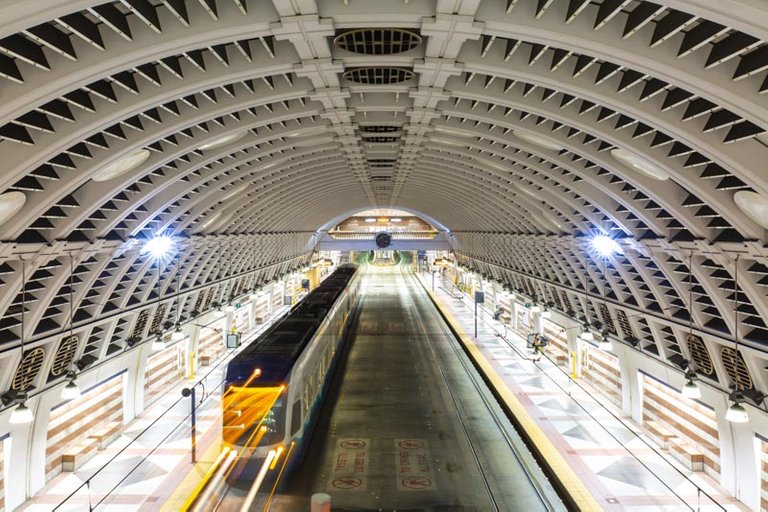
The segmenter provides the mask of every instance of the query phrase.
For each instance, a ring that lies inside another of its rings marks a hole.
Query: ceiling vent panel
[[[343,77],[353,82],[366,85],[389,85],[402,83],[415,78],[415,73],[410,69],[398,67],[359,67],[349,69],[343,73]]]
[[[334,39],[334,44],[340,48],[354,53],[368,55],[390,55],[402,53],[418,47],[422,41],[421,36],[411,31],[397,28],[361,28],[340,32]]]

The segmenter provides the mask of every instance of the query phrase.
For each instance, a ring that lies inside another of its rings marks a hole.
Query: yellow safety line
[[[550,469],[550,473],[556,478],[580,511],[602,511],[603,509],[563,456],[509,388],[477,346],[472,338],[464,332],[461,326],[439,298],[425,287],[427,292],[441,311],[476,364],[494,387]]]
[[[221,448],[217,443],[214,443],[205,453],[200,461],[195,464],[181,483],[177,485],[176,489],[163,504],[160,511],[177,512],[182,509],[179,504],[184,504],[190,496],[194,494],[201,482],[205,480],[207,475],[200,475],[207,466],[210,470],[213,462]]]

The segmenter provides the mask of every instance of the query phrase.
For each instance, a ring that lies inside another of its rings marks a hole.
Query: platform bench
[[[654,421],[647,421],[645,425],[649,435],[661,445],[662,449],[668,449],[670,440],[676,436],[665,427]]]
[[[110,422],[97,429],[91,434],[88,437],[95,440],[97,444],[98,450],[104,450],[109,443],[120,435],[122,428],[121,422]]]
[[[205,366],[209,366],[211,361],[211,357],[208,355],[200,355],[199,358],[199,366],[201,367]]]
[[[89,440],[69,447],[65,449],[62,455],[62,471],[67,472],[72,472],[76,471],[97,452],[97,443],[93,440]]]
[[[669,440],[670,451],[675,458],[679,461],[687,468],[692,471],[703,471],[704,457],[697,448],[679,438],[676,437]]]

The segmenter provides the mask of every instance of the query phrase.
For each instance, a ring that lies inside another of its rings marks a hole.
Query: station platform
[[[729,495],[712,478],[701,472],[690,472],[666,453],[621,411],[614,407],[586,383],[572,379],[565,370],[545,354],[538,362],[533,362],[531,350],[526,347],[526,340],[493,318],[492,313],[482,306],[478,306],[477,337],[474,336],[474,305],[471,298],[448,281],[439,279],[433,290],[432,274],[419,273],[417,277],[451,326],[474,357],[476,365],[487,373],[486,377],[497,389],[498,395],[506,398],[523,423],[532,442],[569,476],[578,480],[568,483],[574,493],[588,493],[595,501],[589,500],[603,510],[635,512],[648,511],[745,511],[750,509]]]
[[[202,369],[194,379],[183,382],[169,389],[138,418],[126,425],[120,435],[75,471],[62,473],[53,479],[39,492],[17,510],[29,512],[80,512],[84,510],[103,510],[113,512],[131,512],[157,510],[180,511],[220,452],[221,438],[221,384],[227,361],[236,354],[238,350],[227,350],[221,357]],[[191,387],[196,388],[196,462],[192,463],[190,399],[182,396],[182,389]],[[274,308],[271,316],[256,328],[242,334],[245,341],[255,338],[289,310],[289,306]]]

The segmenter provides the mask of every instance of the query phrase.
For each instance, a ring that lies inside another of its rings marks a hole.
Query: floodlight
[[[173,247],[173,240],[170,236],[164,235],[159,235],[146,242],[143,249],[143,252],[150,254],[153,258],[160,259],[170,254]]]
[[[621,246],[613,239],[609,236],[600,234],[601,235],[595,235],[591,240],[592,247],[597,251],[599,255],[606,258],[616,253],[621,254],[622,250]]]

